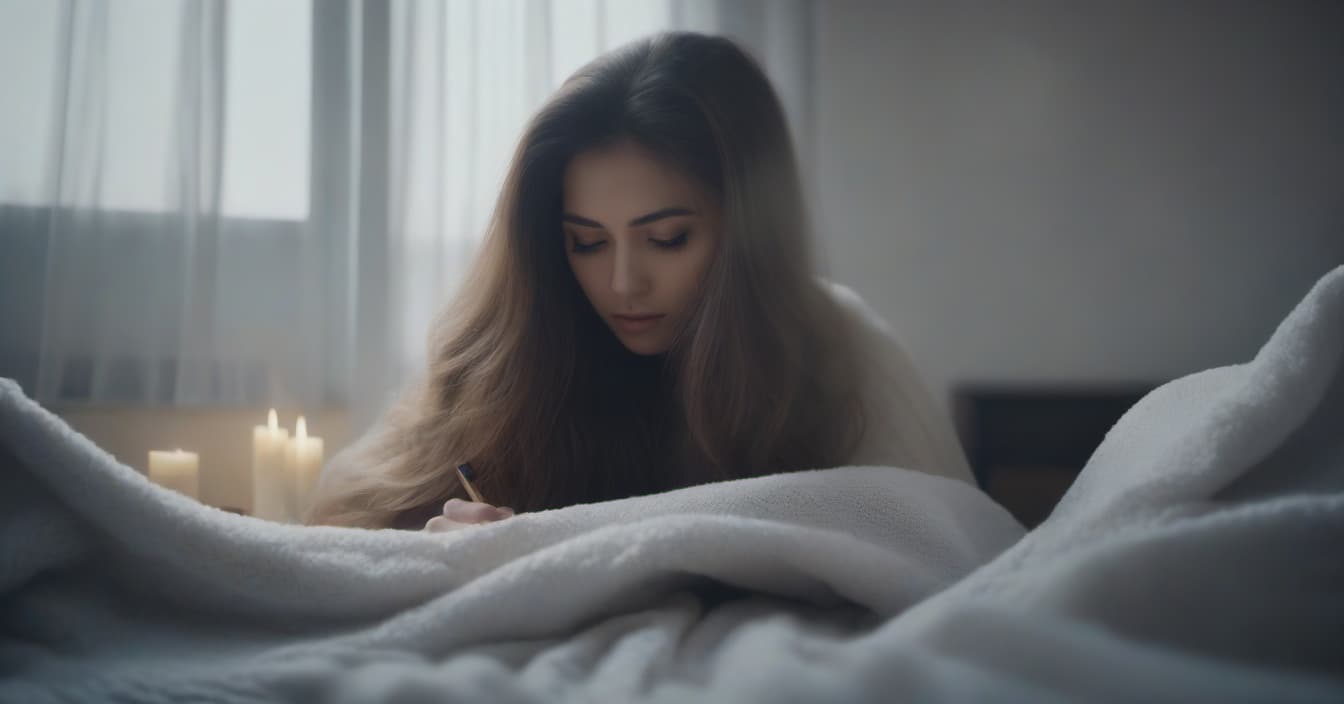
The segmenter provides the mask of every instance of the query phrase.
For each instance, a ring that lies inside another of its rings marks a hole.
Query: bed
[[[447,534],[280,525],[205,507],[146,481],[30,400],[10,381],[0,387],[0,702],[145,701],[441,702],[446,701],[1208,701],[1339,702],[1344,694],[1344,272],[1344,266],[1326,275],[1285,319],[1253,360],[1172,380],[1141,396],[1108,431],[1047,517],[1030,529],[992,497],[967,483],[891,467],[842,467],[699,486],[663,494],[547,511]]]

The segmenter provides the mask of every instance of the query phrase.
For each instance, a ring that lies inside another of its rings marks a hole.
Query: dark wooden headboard
[[[966,384],[955,387],[952,398],[958,429],[979,485],[1028,527],[1033,527],[1045,519],[1114,423],[1135,403],[1159,383],[1101,386]]]

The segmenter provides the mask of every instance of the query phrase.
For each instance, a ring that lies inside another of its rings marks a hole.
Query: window
[[[200,5],[154,0],[119,0],[115,3],[66,6],[44,0],[8,0],[0,5],[0,92],[14,108],[0,111],[0,153],[7,155],[0,169],[0,203],[37,207],[49,206],[58,191],[63,204],[112,211],[162,212],[174,208],[182,168],[218,169],[221,179],[221,213],[227,216],[289,220],[306,219],[308,204],[312,8],[309,0],[232,0],[226,7],[222,62],[223,92],[222,157],[216,165],[196,153],[179,153],[182,131],[209,127],[192,123],[183,101],[209,100],[210,78],[191,74],[202,69],[198,56],[183,54],[199,47],[182,25]]]

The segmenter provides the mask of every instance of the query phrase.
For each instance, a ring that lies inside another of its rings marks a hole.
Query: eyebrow
[[[669,217],[688,215],[692,215],[696,213],[690,209],[679,207],[669,207],[634,218],[627,225],[633,227],[648,224]],[[602,224],[594,220],[570,213],[566,213],[561,217],[564,222],[595,228],[605,228]]]

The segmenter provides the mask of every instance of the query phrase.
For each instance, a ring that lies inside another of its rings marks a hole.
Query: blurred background
[[[605,50],[662,28],[691,29],[736,37],[765,65],[789,114],[809,196],[823,274],[855,289],[892,323],[946,413],[956,419],[980,477],[1029,521],[1051,504],[1114,418],[1148,388],[1196,370],[1247,361],[1315,280],[1344,261],[1344,6],[1330,1],[1142,1],[499,0],[432,2],[368,0],[88,1],[0,0],[0,372],[124,462],[142,469],[150,447],[186,447],[200,452],[202,501],[246,508],[250,500],[248,434],[273,406],[288,426],[302,413],[330,456],[360,433],[422,362],[430,315],[451,295],[484,226],[524,120],[575,68]]]

